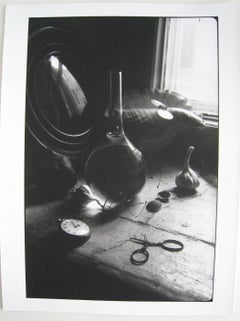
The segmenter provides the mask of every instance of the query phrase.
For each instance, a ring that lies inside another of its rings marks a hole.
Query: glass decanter
[[[85,170],[85,180],[95,195],[98,199],[104,210],[112,209],[119,205],[124,204],[133,198],[142,188],[146,179],[146,167],[145,162],[140,151],[132,145],[124,133],[122,117],[122,73],[113,71],[110,74],[110,99],[108,111],[108,128],[106,132],[105,137],[101,144],[91,153],[86,163]]]

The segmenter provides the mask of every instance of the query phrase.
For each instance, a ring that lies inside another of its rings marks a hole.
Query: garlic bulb
[[[194,149],[194,147],[192,146],[190,146],[186,154],[183,166],[183,168],[182,172],[177,175],[175,180],[177,187],[178,187],[184,190],[194,190],[200,185],[197,174],[192,170],[189,164],[192,153]]]

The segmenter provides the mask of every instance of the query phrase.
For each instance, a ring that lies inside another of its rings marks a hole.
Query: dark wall
[[[29,31],[30,33],[41,27],[52,25],[52,26],[63,27],[71,30],[78,38],[82,45],[82,50],[88,51],[92,53],[84,63],[92,67],[97,61],[96,71],[106,73],[113,69],[121,70],[123,73],[123,85],[125,89],[148,88],[150,85],[154,52],[154,44],[157,22],[158,18],[122,17],[96,17],[81,18],[31,18],[29,24]]]

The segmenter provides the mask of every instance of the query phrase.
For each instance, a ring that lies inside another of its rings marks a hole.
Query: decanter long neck
[[[115,137],[119,137],[124,135],[123,125],[122,118],[122,73],[118,71],[111,71],[110,74],[110,90],[109,111],[108,109],[109,122],[108,135],[114,136]]]

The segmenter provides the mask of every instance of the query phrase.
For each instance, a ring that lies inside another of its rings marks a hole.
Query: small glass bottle
[[[103,210],[111,209],[132,199],[142,188],[146,179],[146,167],[145,162],[140,151],[132,145],[132,144],[127,138],[124,132],[122,118],[122,73],[113,71],[110,74],[110,100],[108,112],[108,116],[109,122],[105,137],[103,141],[90,155],[86,163],[85,170],[85,180],[99,200],[103,206]]]

